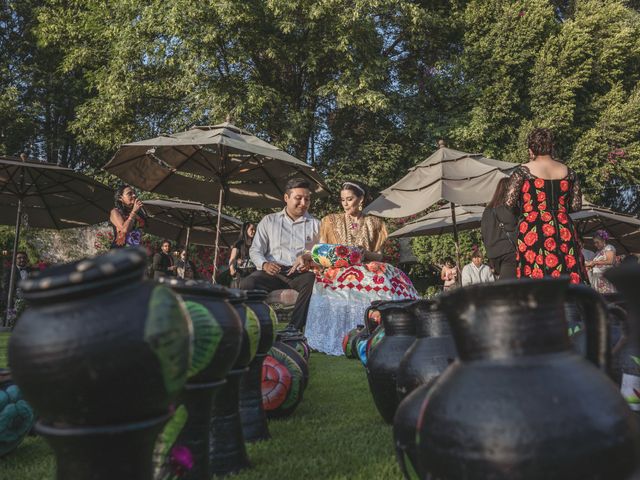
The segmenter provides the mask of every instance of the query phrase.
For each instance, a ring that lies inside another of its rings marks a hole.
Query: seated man
[[[483,256],[479,249],[473,252],[471,256],[471,262],[463,267],[462,272],[462,286],[465,286],[479,283],[492,282],[495,280],[494,276],[489,266],[484,263]]]
[[[290,288],[299,292],[292,314],[292,320],[286,330],[303,330],[306,323],[306,318],[315,279],[314,273],[309,271],[311,260],[309,250],[318,242],[320,222],[308,212],[311,199],[310,183],[306,179],[294,178],[287,183],[284,196],[286,206],[282,211],[265,216],[258,225],[249,253],[257,270],[241,280],[240,287],[244,289],[262,289],[268,291]]]

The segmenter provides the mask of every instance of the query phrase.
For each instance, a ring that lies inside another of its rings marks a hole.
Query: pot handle
[[[584,322],[586,329],[586,358],[594,364],[605,373],[608,374],[611,366],[607,324],[608,318],[606,305],[602,296],[592,288],[581,284],[570,284],[568,290],[568,296],[583,306],[584,316]]]

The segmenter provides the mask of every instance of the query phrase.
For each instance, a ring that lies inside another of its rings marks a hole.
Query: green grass
[[[0,335],[0,368],[8,368],[8,363],[7,350],[8,342],[10,334],[9,332],[2,332]]]
[[[347,479],[400,479],[401,475],[395,460],[391,428],[383,422],[374,406],[369,390],[364,369],[359,361],[327,356],[315,353],[310,358],[310,381],[303,401],[291,418],[269,422],[272,440],[248,446],[248,452],[254,467],[231,478],[239,480],[275,479],[282,480],[303,478],[332,480]],[[5,459],[0,459],[0,480],[54,479],[54,458],[43,439],[28,437],[17,450]]]

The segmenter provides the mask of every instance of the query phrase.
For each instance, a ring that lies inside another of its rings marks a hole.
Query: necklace
[[[360,228],[360,217],[356,217],[355,219],[348,214],[345,214],[347,222],[346,222],[349,227],[350,230],[356,230]]]

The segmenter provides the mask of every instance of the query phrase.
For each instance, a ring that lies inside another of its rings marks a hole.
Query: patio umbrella
[[[215,232],[218,216],[218,211],[200,203],[174,200],[146,200],[144,204],[144,208],[150,218],[145,227],[145,231],[165,238],[171,239],[180,244],[185,245],[185,250],[192,243],[200,245],[214,246]],[[237,238],[241,230],[242,221],[234,217],[222,214],[222,219],[220,224],[221,232],[220,238],[225,245],[230,247]]]
[[[182,133],[167,135],[123,145],[104,168],[127,182],[144,190],[210,204],[217,203],[218,211],[222,212],[223,204],[241,207],[267,208],[281,206],[285,186],[288,180],[294,177],[302,177],[309,180],[315,193],[322,196],[328,194],[329,190],[322,179],[312,167],[282,150],[227,122],[219,125],[194,127]],[[220,229],[216,230],[216,261]]]
[[[597,230],[602,229],[606,230],[611,236],[610,242],[615,246],[618,251],[623,251],[627,253],[640,253],[640,219],[634,216],[613,211],[604,207],[597,206],[587,202],[583,202],[583,210],[569,214],[574,222],[578,231],[587,247],[593,248],[593,236]]]
[[[27,215],[29,225],[37,228],[62,229],[85,226],[102,222],[108,219],[110,211],[113,207],[113,190],[89,177],[70,169],[47,163],[21,160],[7,157],[0,157],[0,224],[16,225],[7,303],[7,308],[11,308],[15,278],[15,263],[23,213]]]
[[[487,158],[482,155],[463,152],[447,148],[441,140],[440,148],[424,161],[411,168],[404,177],[387,189],[365,209],[365,213],[388,218],[400,218],[421,212],[442,200],[450,202],[452,226],[456,248],[456,258],[459,267],[459,248],[455,206],[485,203],[491,199],[499,180],[507,175],[517,164]]]
[[[445,205],[439,209],[403,226],[403,227],[390,234],[390,236],[404,238],[419,236],[436,235],[453,232],[453,217],[451,213],[451,209],[449,205]],[[455,212],[457,232],[479,228],[483,212],[486,207],[477,205],[469,206],[455,206]]]

